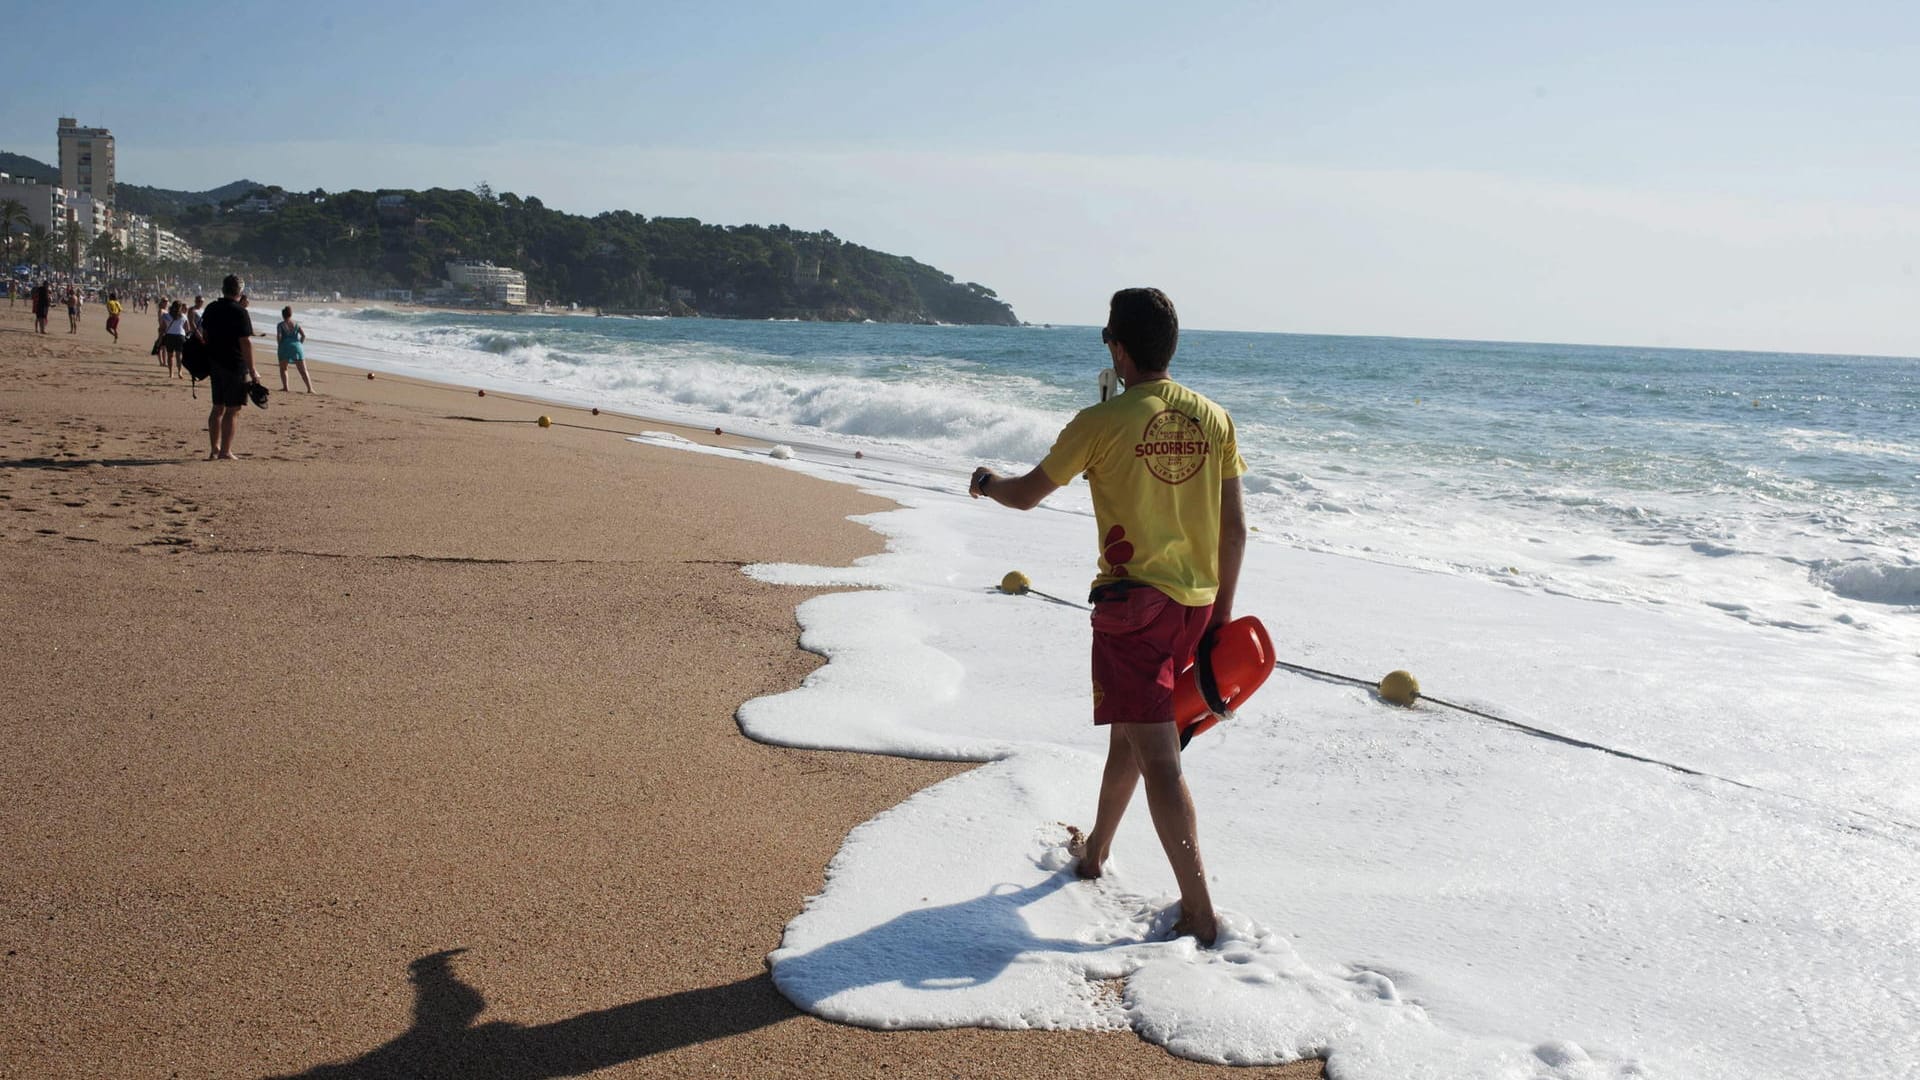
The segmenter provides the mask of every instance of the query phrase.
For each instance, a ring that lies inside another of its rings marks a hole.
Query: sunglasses
[[[1103,326],[1101,330],[1101,340],[1103,344],[1109,345],[1113,343],[1116,339],[1109,328]]]

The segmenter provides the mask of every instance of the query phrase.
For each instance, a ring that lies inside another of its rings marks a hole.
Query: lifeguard
[[[1231,621],[1233,601],[1246,541],[1240,477],[1245,472],[1229,414],[1214,402],[1168,378],[1178,338],[1178,319],[1170,299],[1158,289],[1134,288],[1114,293],[1102,338],[1125,392],[1077,413],[1041,464],[1021,477],[1000,477],[985,466],[974,470],[970,492],[1015,509],[1028,510],[1080,474],[1089,480],[1098,527],[1100,568],[1092,587],[1092,692],[1094,723],[1110,727],[1110,743],[1092,831],[1070,830],[1081,877],[1100,877],[1114,836],[1139,780],[1145,779],[1149,811],[1180,888],[1182,909],[1174,929],[1211,946],[1218,929],[1198,844],[1195,809],[1182,772],[1174,690],[1177,676],[1204,634]]]

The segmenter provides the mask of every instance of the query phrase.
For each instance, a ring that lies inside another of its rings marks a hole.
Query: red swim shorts
[[[1192,607],[1181,605],[1153,587],[1133,587],[1116,598],[1096,601],[1092,615],[1092,670],[1095,725],[1173,722],[1173,691],[1177,672],[1191,660],[1212,613],[1212,606]]]

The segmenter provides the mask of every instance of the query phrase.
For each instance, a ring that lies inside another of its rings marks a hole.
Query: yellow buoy
[[[552,422],[550,416],[542,415],[538,419],[538,425],[543,428],[547,428],[551,426]]]
[[[1378,690],[1381,697],[1390,703],[1403,706],[1412,705],[1419,695],[1419,684],[1412,674],[1403,670],[1396,670],[1387,674],[1379,683]]]
[[[999,587],[1002,592],[1017,595],[1028,591],[1031,585],[1030,579],[1023,573],[1017,570],[1007,572],[1001,581]]]

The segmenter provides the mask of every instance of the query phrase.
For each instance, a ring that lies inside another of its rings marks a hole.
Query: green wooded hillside
[[[775,226],[717,226],[689,218],[650,218],[623,210],[587,217],[547,209],[537,198],[493,193],[483,185],[478,191],[439,189],[288,193],[272,187],[259,191],[275,204],[272,210],[249,212],[242,205],[190,207],[175,220],[185,235],[217,262],[222,256],[252,265],[255,274],[348,280],[357,288],[429,288],[443,278],[447,259],[483,259],[527,273],[530,301],[576,302],[610,310],[746,317],[788,317],[840,321],[933,322],[1012,325],[1018,322],[1010,307],[983,285],[960,282],[931,266],[843,241],[829,232],[806,232]]]

